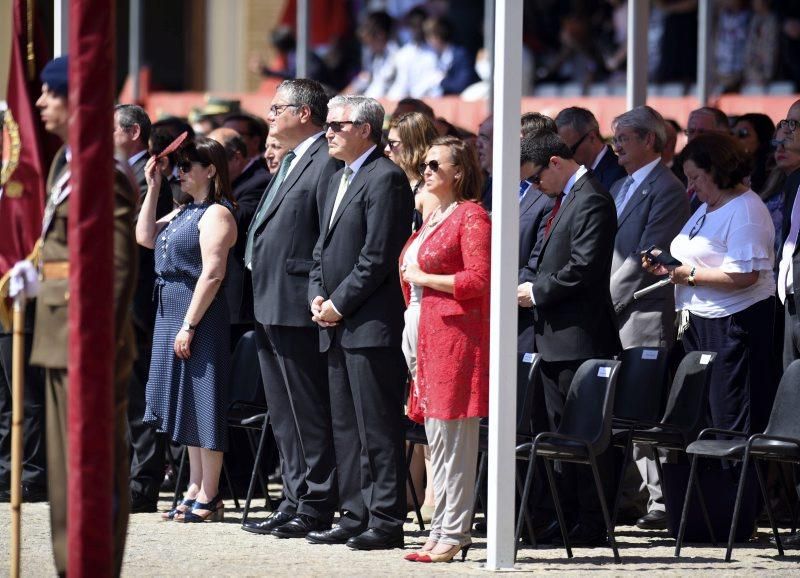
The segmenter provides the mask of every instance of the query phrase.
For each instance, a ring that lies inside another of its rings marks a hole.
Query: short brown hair
[[[409,175],[418,175],[418,167],[425,160],[425,156],[431,144],[438,136],[435,126],[429,118],[418,112],[410,112],[391,119],[389,128],[397,131],[402,147],[397,164]]]
[[[460,168],[461,178],[455,179],[453,187],[457,201],[473,200],[478,202],[482,196],[483,177],[478,160],[477,152],[473,144],[455,137],[446,136],[435,139],[431,144],[431,148],[437,146],[447,147],[450,152],[453,164]]]
[[[716,133],[703,133],[691,140],[680,153],[684,163],[690,160],[701,170],[708,172],[716,186],[721,189],[730,189],[742,183],[746,177],[750,175],[752,170],[752,158],[745,153],[743,148],[738,141],[728,134]]]

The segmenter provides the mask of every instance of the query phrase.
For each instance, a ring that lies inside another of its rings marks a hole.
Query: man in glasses
[[[639,300],[633,300],[633,293],[659,280],[642,269],[640,253],[654,245],[665,250],[689,218],[689,201],[682,184],[662,161],[662,154],[667,138],[666,123],[660,114],[649,106],[639,106],[615,118],[612,124],[614,135],[613,141],[620,163],[629,176],[614,183],[611,189],[617,211],[617,227],[611,271],[610,291],[619,326],[620,338],[623,349],[641,346],[670,348],[674,340],[674,291],[670,285]],[[660,483],[652,453],[645,454],[635,447],[634,459],[650,495],[646,514],[636,522],[641,529],[664,529],[667,521]]]
[[[338,96],[329,101],[326,129],[330,155],[346,163],[329,181],[324,209],[320,211],[321,231],[314,253],[307,296],[315,322],[319,325],[321,350],[327,353],[330,396],[341,516],[338,525],[329,531],[308,533],[309,542],[331,544],[346,543],[350,548],[370,550],[403,547],[403,525],[405,517],[405,462],[403,448],[403,394],[407,371],[401,349],[404,308],[398,269],[399,254],[407,238],[413,211],[413,196],[405,173],[384,155],[380,147],[384,110],[376,100],[362,96]]]
[[[518,302],[521,307],[533,307],[536,346],[542,357],[541,376],[550,426],[555,430],[561,420],[569,386],[579,366],[588,359],[609,358],[620,351],[619,334],[609,289],[610,274],[617,223],[614,202],[608,192],[588,169],[574,160],[571,150],[557,135],[547,132],[535,139],[531,155],[534,172],[530,179],[545,194],[555,199],[554,207],[544,226],[544,237],[536,259],[533,279],[518,285]],[[563,464],[559,484],[570,541],[574,545],[599,545],[606,542],[606,527],[589,468]],[[606,452],[596,460],[608,501],[613,493],[610,453]],[[549,527],[541,532],[551,535],[559,529],[552,515]]]
[[[599,130],[599,125],[594,115],[589,110],[579,107],[570,107],[564,109],[556,116],[555,120],[560,138],[569,147],[576,162],[590,169],[606,190],[610,189],[613,183],[625,176],[625,170],[619,165],[617,157],[611,147],[604,142]]]
[[[331,441],[331,420],[325,357],[320,352],[318,331],[310,316],[307,296],[313,249],[320,232],[320,220],[328,181],[339,165],[330,158],[322,127],[325,120],[327,100],[323,87],[317,82],[307,79],[283,80],[274,95],[267,118],[271,135],[287,151],[256,209],[246,237],[243,265],[252,273],[252,294],[259,361],[274,435],[280,453],[284,498],[276,512],[265,520],[245,523],[243,530],[261,534],[272,534],[282,538],[303,538],[309,531],[329,529],[336,506],[335,463]]]

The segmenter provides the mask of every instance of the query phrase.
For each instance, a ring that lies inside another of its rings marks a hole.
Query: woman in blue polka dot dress
[[[223,506],[218,489],[223,454],[227,445],[227,386],[230,369],[229,316],[221,286],[225,276],[228,255],[236,240],[237,232],[233,211],[225,150],[218,142],[200,137],[180,149],[178,166],[182,192],[192,199],[157,222],[154,215],[162,178],[152,157],[145,169],[148,189],[137,224],[137,242],[154,250],[157,277],[154,292],[158,304],[149,377],[146,389],[146,406],[144,421],[167,433],[172,441],[189,447],[190,478],[184,501],[175,509],[162,514],[162,518],[183,522],[217,521],[222,519]]]

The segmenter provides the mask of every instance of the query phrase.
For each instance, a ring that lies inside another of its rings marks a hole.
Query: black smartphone
[[[682,262],[673,257],[670,253],[653,245],[645,251],[643,253],[651,262],[659,264],[671,269],[682,265]],[[656,254],[652,252],[656,250],[660,251]]]

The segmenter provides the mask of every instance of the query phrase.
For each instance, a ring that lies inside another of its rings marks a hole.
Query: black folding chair
[[[631,457],[633,432],[641,422],[656,422],[661,414],[667,374],[667,353],[665,348],[657,347],[635,347],[624,350],[619,357],[621,364],[616,388],[612,424],[612,445],[623,448],[623,460],[612,512],[612,523],[615,527],[623,486],[622,482]]]
[[[649,422],[645,420],[639,420],[630,435],[632,443],[650,446],[657,457],[659,450],[684,452],[687,446],[696,439],[706,423],[708,407],[708,391],[712,368],[716,353],[710,352],[697,351],[686,354],[678,367],[670,390],[664,415],[659,422]],[[712,543],[716,545],[713,529],[705,503],[701,496],[700,503],[702,512]],[[656,458],[655,463],[659,479],[663,488],[664,478],[660,460]]]
[[[562,418],[557,432],[543,432],[538,434],[532,443],[526,444],[520,449],[530,448],[529,463],[524,485],[522,501],[526,504],[534,476],[536,456],[544,457],[544,464],[568,558],[573,556],[553,473],[551,461],[556,460],[587,465],[591,468],[608,535],[608,539],[616,562],[620,561],[610,517],[596,463],[596,457],[607,449],[611,436],[612,411],[620,362],[616,360],[588,360],[581,365],[573,378],[567,397]]]
[[[752,461],[780,557],[784,554],[759,461],[771,461],[800,464],[800,421],[797,416],[800,411],[800,360],[796,360],[786,369],[780,382],[767,427],[764,433],[755,434],[748,437],[747,433],[711,428],[703,430],[697,441],[688,446],[686,452],[692,456],[690,474],[674,556],[680,555],[688,515],[689,503],[694,485],[697,484],[698,471],[697,465],[700,458],[708,458],[742,462],[742,466],[728,541],[725,560],[730,562],[747,475],[748,467]],[[733,439],[705,439],[719,434]],[[702,496],[702,488],[698,485],[698,496]]]

